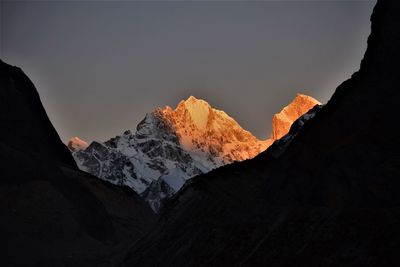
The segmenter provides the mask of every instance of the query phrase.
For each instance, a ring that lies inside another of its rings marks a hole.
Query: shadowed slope
[[[350,79],[339,86],[329,103],[318,112],[316,116],[302,127],[283,153],[276,153],[276,145],[252,160],[229,165],[195,178],[174,198],[162,221],[147,238],[133,246],[125,262],[127,266],[233,266],[395,266],[399,264],[398,251],[400,244],[400,178],[400,145],[397,125],[400,78],[397,71],[400,60],[400,4],[394,1],[378,1],[372,16],[372,31],[368,41],[368,48],[359,71]]]
[[[35,88],[31,82],[20,69],[0,62],[0,111],[1,116],[0,147],[0,225],[2,266],[102,266],[115,265],[116,260],[113,256],[125,242],[134,242],[151,227],[155,219],[152,212],[139,196],[127,189],[111,185],[78,170],[67,148],[62,143],[46,115]]]
[[[9,65],[0,60],[0,129],[0,142],[3,142],[18,150],[33,154],[43,154],[59,162],[73,166],[76,166],[74,161],[68,150],[61,141],[56,131],[52,125],[42,105],[38,94],[34,86],[28,77],[24,74],[20,68]]]

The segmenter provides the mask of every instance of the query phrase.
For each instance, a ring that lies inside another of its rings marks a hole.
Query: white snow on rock
[[[76,137],[72,139],[76,148],[71,150],[79,168],[111,183],[128,186],[140,194],[156,212],[160,210],[165,200],[172,197],[183,185],[185,181],[199,174],[208,172],[213,169],[223,165],[252,158],[268,148],[275,139],[259,140],[248,131],[244,130],[236,121],[223,111],[212,108],[206,101],[191,96],[186,101],[181,101],[175,109],[167,106],[163,109],[158,108],[149,113],[145,117],[138,125],[135,133],[128,131],[105,142],[94,141],[90,145]],[[286,110],[295,110],[299,116],[303,115],[303,109],[309,105],[307,98],[300,95],[294,103],[300,103],[303,108],[287,107],[284,113],[291,115],[290,120],[298,119]],[[287,124],[285,120],[284,128],[280,129],[280,134],[286,130]],[[284,125],[279,121],[280,125]]]

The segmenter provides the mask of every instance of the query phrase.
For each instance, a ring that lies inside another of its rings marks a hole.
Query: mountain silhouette
[[[115,265],[113,256],[118,252],[121,244],[135,242],[152,226],[155,219],[153,212],[141,198],[130,189],[109,184],[79,170],[66,146],[62,143],[46,114],[34,85],[20,69],[0,61],[0,113],[1,119],[0,142],[0,204],[1,266],[99,266],[99,263]]]
[[[296,135],[280,145],[278,140],[269,149],[252,160],[231,164],[195,178],[174,197],[159,223],[146,238],[134,245],[125,261],[125,266],[393,266],[399,265],[398,252],[400,245],[400,207],[400,144],[398,136],[398,101],[400,97],[398,67],[400,60],[400,4],[395,1],[378,1],[371,17],[372,29],[368,41],[368,47],[359,70],[339,86],[330,100],[324,107],[314,111],[314,117],[297,130],[300,120],[290,130]]]

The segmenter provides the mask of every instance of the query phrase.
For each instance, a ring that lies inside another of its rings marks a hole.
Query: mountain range
[[[288,133],[252,159],[235,162],[217,168],[188,180],[178,192],[165,203],[161,214],[156,215],[136,192],[123,185],[116,185],[79,170],[69,150],[62,142],[47,116],[34,85],[20,69],[0,61],[0,204],[1,266],[280,266],[352,266],[399,266],[400,228],[400,150],[398,118],[400,43],[400,3],[396,1],[378,0],[371,17],[371,30],[366,51],[359,70],[339,86],[327,104],[313,108],[294,122]],[[142,135],[151,130],[143,125]]]
[[[371,17],[371,33],[368,39],[368,46],[358,71],[340,85],[331,98],[323,107],[313,110],[314,115],[301,127],[301,122],[294,124],[290,131],[294,134],[293,138],[284,138],[276,142],[265,151],[252,159],[227,165],[191,179],[167,204],[162,218],[147,236],[132,247],[124,262],[125,266],[353,266],[398,266],[400,262],[398,255],[400,244],[400,149],[397,100],[400,96],[399,64],[400,60],[400,3],[396,1],[378,1]]]
[[[164,202],[175,194],[188,179],[221,166],[235,162],[250,159],[264,151],[276,140],[287,134],[292,123],[320,102],[309,96],[298,94],[292,102],[280,112],[273,116],[271,138],[264,140],[259,140],[248,131],[244,130],[236,121],[223,111],[213,108],[205,101],[191,96],[186,100],[180,102],[174,110],[168,106],[162,109],[158,108],[146,115],[144,119],[139,123],[134,134],[128,130],[121,135],[104,142],[93,142],[89,145],[78,137],[74,137],[69,140],[68,145],[80,169],[115,184],[129,186],[143,197],[150,205],[154,211],[159,212]]]

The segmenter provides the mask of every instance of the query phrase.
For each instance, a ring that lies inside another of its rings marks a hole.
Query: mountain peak
[[[187,98],[188,99],[184,101],[187,102],[192,102],[201,101],[205,101],[200,99],[199,99],[192,95],[191,95]]]
[[[185,100],[181,100],[175,109],[170,108],[172,107],[167,106],[162,110],[163,114],[173,120],[174,122],[179,121],[183,124],[188,125],[189,124],[195,128],[200,131],[206,131],[209,125],[210,120],[212,120],[213,116],[213,112],[217,110],[212,108],[208,102],[202,99],[199,99],[193,96],[191,96]]]
[[[73,152],[74,152],[78,150],[83,150],[87,148],[88,147],[88,143],[78,137],[75,136],[75,137],[70,138],[68,142],[68,148]]]
[[[92,143],[88,149],[80,149],[88,144],[77,137],[70,139],[69,146],[80,168],[115,184],[128,185],[145,198],[155,211],[159,211],[165,198],[169,198],[183,185],[186,180],[199,174],[204,173],[223,165],[252,158],[268,148],[275,139],[260,140],[242,127],[224,111],[213,108],[204,100],[191,96],[185,100],[181,100],[175,108],[168,106],[164,108],[156,108],[153,112],[146,114],[145,118],[138,124],[136,133],[127,132],[103,143]],[[310,101],[308,96],[298,94],[294,101],[304,108]],[[291,124],[298,117],[295,117],[288,126],[286,134]],[[283,128],[277,124],[279,129]]]
[[[165,117],[168,121],[179,137],[180,142],[183,148],[191,153],[195,153],[196,155],[203,154],[204,158],[208,158],[208,155],[212,155],[216,160],[214,163],[218,166],[235,161],[247,159],[253,157],[265,149],[267,144],[259,140],[249,132],[245,130],[232,118],[222,110],[215,109],[205,100],[191,96],[187,99],[181,101],[175,109],[166,106],[162,111]]]
[[[312,97],[301,93],[297,93],[295,98],[294,99],[289,105],[291,105],[297,103],[304,103],[304,102],[308,103],[312,103],[320,105],[321,103],[319,101]]]
[[[296,97],[295,97],[290,104],[285,107],[278,113],[273,116],[272,123],[272,131],[271,138],[275,140],[279,139],[288,133],[293,122],[303,115],[316,105],[320,105],[321,103],[313,97],[305,95],[306,94],[297,93]]]
[[[209,117],[211,111],[211,107],[206,101],[190,96],[184,103],[185,109],[189,114],[196,127],[200,130],[206,128]]]

